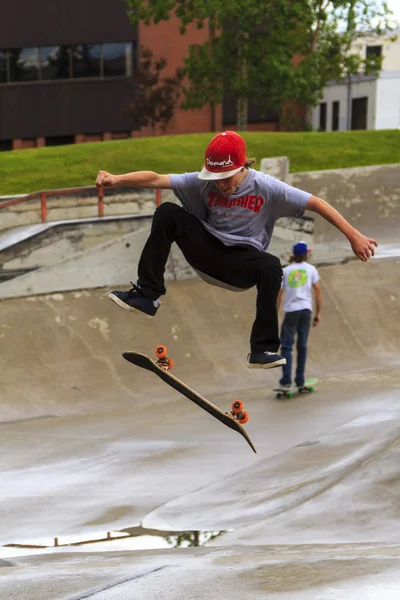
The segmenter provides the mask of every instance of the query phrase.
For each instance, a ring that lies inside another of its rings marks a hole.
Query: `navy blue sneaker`
[[[286,359],[280,355],[276,353],[267,351],[258,351],[249,353],[248,358],[248,368],[262,368],[266,369],[281,366],[286,364]]]
[[[136,285],[131,282],[133,287],[128,291],[111,291],[108,295],[109,298],[121,307],[127,310],[138,313],[147,318],[152,318],[156,313],[161,303],[159,300],[153,301],[147,298],[143,293],[139,286]]]

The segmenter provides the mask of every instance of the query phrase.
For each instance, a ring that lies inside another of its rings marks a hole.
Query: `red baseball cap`
[[[233,176],[241,170],[246,161],[246,145],[244,140],[240,135],[233,131],[226,131],[215,136],[208,145],[205,154],[205,165],[198,177],[203,180],[218,180],[227,178]]]

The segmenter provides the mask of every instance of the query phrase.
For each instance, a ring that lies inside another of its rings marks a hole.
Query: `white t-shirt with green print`
[[[319,275],[317,269],[305,261],[300,263],[292,263],[283,269],[282,287],[285,291],[284,312],[290,312],[307,309],[312,310],[313,301],[312,292],[312,287],[319,279]]]

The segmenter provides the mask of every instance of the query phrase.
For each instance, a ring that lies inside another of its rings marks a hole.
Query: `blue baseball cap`
[[[306,255],[310,250],[308,247],[306,242],[302,241],[300,241],[293,246],[293,255],[295,256],[299,256]]]

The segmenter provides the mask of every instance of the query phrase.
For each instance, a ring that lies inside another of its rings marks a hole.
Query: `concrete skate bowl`
[[[266,598],[301,598],[304,590],[312,600],[329,597],[354,600],[360,588],[354,577],[396,580],[398,543],[396,490],[400,479],[397,456],[400,437],[399,378],[400,346],[399,297],[395,283],[400,262],[395,258],[320,268],[324,293],[322,321],[310,334],[308,374],[321,379],[316,393],[278,402],[272,391],[280,370],[256,371],[247,369],[248,338],[254,313],[255,292],[233,293],[206,285],[198,279],[172,282],[155,320],[142,321],[108,301],[105,288],[3,300],[0,304],[0,416],[3,489],[0,507],[3,517],[0,529],[0,544],[26,543],[49,538],[122,530],[141,524],[159,529],[229,531],[205,549],[139,553],[135,568],[143,584],[135,580],[135,597],[182,598],[171,590],[179,577],[184,590],[189,576],[197,598]],[[113,565],[122,571],[118,577],[95,575],[96,547],[89,562],[76,553],[7,559],[14,572],[0,582],[5,594],[36,565],[35,580],[20,598],[65,597],[67,586],[71,598],[94,595],[100,582],[126,581],[132,553],[113,553]],[[152,376],[123,361],[121,353],[132,348],[150,354],[159,343],[166,344],[175,362],[174,374],[223,408],[239,396],[251,413],[247,429],[259,452],[255,456],[240,438]],[[123,588],[105,593],[104,598],[122,599],[132,593]],[[338,580],[343,587],[350,577],[353,587],[345,589],[342,596],[330,593]],[[65,568],[74,570],[75,576],[65,583]],[[110,555],[104,555],[103,567],[109,569]],[[367,597],[376,599],[374,581]],[[226,586],[215,595],[217,580]],[[159,575],[153,579],[146,578],[156,570]],[[172,559],[175,567],[166,569]]]
[[[387,243],[398,243],[398,226],[400,215],[400,170],[398,164],[366,167],[328,170],[292,174],[291,179],[292,185],[311,192],[315,195],[328,201],[354,226],[365,234]],[[317,214],[315,222],[315,229],[314,242],[344,242],[341,232],[332,226]]]
[[[133,348],[151,355],[156,344],[166,344],[175,361],[175,374],[205,394],[241,391],[267,386],[276,381],[277,371],[248,370],[246,364],[249,334],[254,313],[255,291],[236,294],[209,286],[198,280],[171,283],[157,317],[152,322],[136,318],[109,301],[104,290],[79,291],[5,300],[0,303],[0,354],[2,378],[0,413],[3,419],[37,416],[42,414],[97,410],[124,403],[147,401],[149,394],[170,398],[173,393],[147,374],[139,373],[121,359],[121,352]],[[321,273],[324,293],[321,325],[312,330],[309,342],[308,373],[322,378],[393,369],[398,365],[400,350],[399,294],[394,283],[400,267],[400,261],[396,258],[322,268]]]
[[[0,283],[29,272],[57,263],[66,259],[75,257],[79,254],[116,239],[120,239],[128,234],[146,226],[151,219],[152,214],[142,215],[107,217],[54,222],[23,226],[11,229],[0,236]]]

